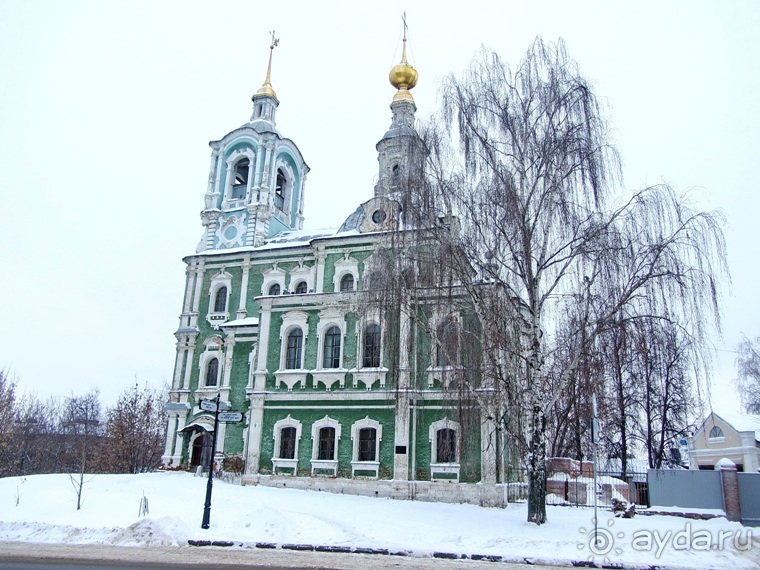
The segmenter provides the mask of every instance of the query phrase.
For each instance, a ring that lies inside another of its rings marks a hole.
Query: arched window
[[[366,368],[376,368],[380,366],[381,336],[380,337],[381,330],[379,325],[373,323],[367,326],[364,332],[363,353],[362,365]]]
[[[218,374],[219,362],[217,358],[212,358],[207,362],[205,384],[207,386],[216,386],[218,381]]]
[[[282,170],[278,168],[277,173],[274,199],[276,207],[281,210],[284,210],[285,198],[285,191],[287,180]]]
[[[358,461],[376,461],[377,430],[372,427],[367,427],[359,430],[359,445],[357,457]]]
[[[241,199],[245,198],[248,180],[248,176],[250,163],[248,158],[243,158],[236,163],[234,173],[234,178],[232,186],[232,192],[231,199]]]
[[[343,292],[354,291],[354,278],[352,274],[348,273],[341,278],[340,283],[340,291]]]
[[[307,293],[307,285],[306,281],[299,281],[296,286],[294,290],[295,294],[303,294]]]
[[[335,453],[336,431],[334,427],[327,426],[319,429],[319,444],[317,458],[319,460],[335,460]]]
[[[332,326],[327,331],[324,338],[323,361],[323,368],[340,368],[340,362],[341,332],[338,326]]]
[[[455,365],[459,363],[459,345],[460,333],[458,324],[455,319],[449,318],[440,324],[436,331],[437,338],[435,363],[437,367],[445,367]]]
[[[268,295],[273,296],[275,296],[280,295],[281,289],[280,285],[277,283],[273,283],[269,288]]]
[[[214,312],[218,312],[220,313],[226,311],[227,295],[227,287],[222,285],[217,291],[215,296],[214,305]]]
[[[295,459],[296,437],[297,435],[295,427],[283,427],[280,432],[279,459]]]
[[[456,447],[457,443],[456,438],[456,430],[449,428],[438,429],[436,433],[436,463],[456,463]]]
[[[720,438],[724,437],[724,433],[720,427],[716,426],[714,426],[711,430],[709,434],[710,439],[711,438]]]
[[[303,331],[299,328],[295,328],[288,333],[287,342],[286,369],[299,369],[302,367],[301,363],[303,343]]]

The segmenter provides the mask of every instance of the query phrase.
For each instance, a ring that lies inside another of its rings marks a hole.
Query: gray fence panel
[[[739,492],[742,515],[742,523],[747,526],[760,526],[760,473],[749,473],[739,472],[738,477]]]
[[[650,504],[658,506],[675,506],[687,508],[697,508],[724,509],[721,475],[719,471],[681,470],[660,470],[650,469],[647,476]]]

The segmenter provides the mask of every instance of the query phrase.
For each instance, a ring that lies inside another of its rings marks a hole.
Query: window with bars
[[[371,324],[366,327],[364,334],[363,353],[363,367],[380,367],[380,362],[381,338],[380,336],[381,330],[379,325],[375,324]]]
[[[436,436],[436,463],[456,463],[456,447],[457,443],[456,438],[456,430],[449,428],[438,429]]]
[[[268,291],[268,295],[273,296],[275,296],[280,295],[281,289],[280,285],[277,283],[275,283],[270,286]]]
[[[296,427],[283,427],[280,432],[280,440],[279,459],[295,459]]]
[[[319,431],[319,444],[317,458],[319,460],[335,460],[335,435],[336,431],[334,427],[322,427]]]
[[[227,286],[222,286],[217,290],[214,301],[214,312],[223,312],[226,310],[227,298]]]
[[[295,287],[294,292],[297,294],[303,294],[307,293],[307,285],[306,281],[299,281]]]
[[[376,435],[376,429],[371,427],[359,429],[359,438],[358,461],[376,461],[376,444],[377,440]]]
[[[299,328],[295,328],[288,334],[287,341],[286,369],[301,369],[301,362],[303,343],[303,331]]]
[[[340,368],[341,330],[336,326],[332,326],[327,331],[324,338],[323,361],[323,368]]]

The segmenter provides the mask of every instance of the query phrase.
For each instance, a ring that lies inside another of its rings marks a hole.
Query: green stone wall
[[[274,453],[274,423],[289,416],[301,422],[301,437],[298,447],[298,475],[311,475],[311,462],[313,448],[312,427],[314,422],[328,416],[341,424],[341,437],[338,443],[338,477],[351,477],[351,464],[353,449],[353,443],[351,439],[351,427],[353,423],[366,417],[379,422],[382,426],[382,438],[379,451],[380,467],[380,478],[392,479],[394,446],[394,410],[388,408],[388,404],[344,401],[338,406],[328,403],[302,402],[300,405],[288,402],[288,409],[279,409],[275,403],[265,409],[264,413],[262,443],[260,459],[260,472],[266,474],[271,473],[272,467],[271,459]]]

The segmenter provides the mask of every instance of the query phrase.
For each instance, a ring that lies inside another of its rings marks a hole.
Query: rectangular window
[[[359,432],[359,440],[358,461],[375,461],[376,455],[376,430],[373,428],[362,428]]]
[[[380,327],[374,324],[367,327],[365,331],[364,338],[363,367],[372,367],[376,368],[380,366]]]
[[[324,347],[323,368],[339,368],[340,362],[341,330],[337,327],[331,327],[325,335]]]
[[[295,459],[296,427],[286,427],[281,429],[280,436],[280,453],[279,458],[284,459]]]
[[[288,335],[288,339],[286,359],[286,369],[301,369],[301,360],[303,341],[303,332],[299,329],[295,329]]]
[[[436,463],[456,463],[456,431],[449,428],[445,428],[437,431],[437,452]]]
[[[335,456],[335,428],[331,427],[324,427],[319,430],[319,442],[318,455],[317,459],[322,460],[334,460]]]

